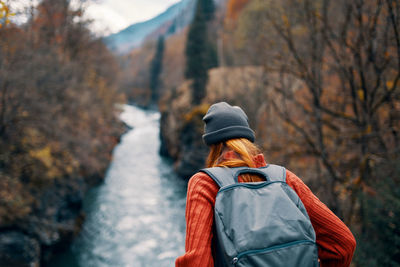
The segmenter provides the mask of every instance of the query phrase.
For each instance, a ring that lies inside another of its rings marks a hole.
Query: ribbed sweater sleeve
[[[204,267],[213,267],[214,265],[211,246],[213,234],[212,228],[213,224],[214,216],[213,214],[216,196],[219,189],[218,185],[209,177],[203,173],[197,173],[189,180],[187,193],[186,210],[186,229],[185,254],[176,259],[175,266],[178,267],[195,267],[199,266]]]
[[[318,253],[321,263],[321,267],[328,267],[335,266],[346,267],[350,265],[356,245],[355,239],[348,227],[324,204],[319,200],[303,182],[303,181],[290,171],[287,171],[286,181],[289,186],[294,189],[304,205],[310,218],[312,224],[316,233],[316,239],[318,247]]]

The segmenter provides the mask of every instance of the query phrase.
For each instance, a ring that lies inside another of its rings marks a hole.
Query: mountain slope
[[[168,8],[166,11],[147,21],[131,25],[117,33],[110,35],[104,39],[108,47],[115,52],[120,54],[124,54],[141,45],[143,41],[151,37],[151,39],[156,38],[160,35],[164,34],[166,35],[170,35],[180,31],[191,22],[193,16],[196,0],[183,0]]]

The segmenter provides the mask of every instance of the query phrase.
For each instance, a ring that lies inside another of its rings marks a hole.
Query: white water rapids
[[[85,201],[85,210],[87,215],[81,234],[74,243],[68,256],[64,256],[64,260],[59,260],[67,266],[75,265],[81,267],[148,267],[167,267],[174,266],[175,258],[184,252],[184,222],[186,185],[184,181],[174,175],[169,162],[159,156],[158,152],[160,144],[159,135],[159,112],[147,111],[126,104],[120,117],[128,125],[133,128],[122,136],[121,141],[114,149],[112,162],[108,170],[104,183],[89,193]]]

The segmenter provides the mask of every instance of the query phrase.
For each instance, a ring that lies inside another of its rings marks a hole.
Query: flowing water
[[[125,105],[124,110],[120,117],[132,129],[123,135],[120,142],[114,150],[112,162],[108,170],[104,183],[100,186],[90,191],[85,201],[84,208],[87,215],[81,234],[74,243],[68,255],[58,261],[57,265],[87,267],[119,266],[128,267],[135,267],[148,266],[153,267],[174,266],[174,259],[184,252],[184,235],[185,223],[184,219],[186,186],[184,181],[174,175],[170,163],[159,156],[158,152],[160,144],[159,135],[159,112],[145,111],[133,106]]]

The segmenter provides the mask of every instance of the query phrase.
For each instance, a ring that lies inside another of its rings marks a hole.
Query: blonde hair
[[[238,138],[236,139],[232,139],[216,144],[211,145],[206,164],[207,167],[241,167],[245,166],[255,168],[256,166],[254,162],[253,158],[262,151],[254,144],[245,138]],[[255,182],[264,181],[264,179],[256,175],[245,174],[241,175],[242,182]],[[229,150],[234,152],[237,154],[237,158],[224,159],[222,156],[224,151]]]

